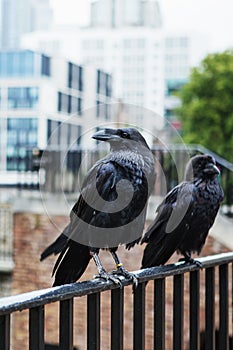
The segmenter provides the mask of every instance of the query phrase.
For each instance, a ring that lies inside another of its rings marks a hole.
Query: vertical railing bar
[[[123,350],[123,344],[124,324],[124,289],[122,288],[120,289],[118,288],[111,291],[111,350]]]
[[[190,272],[190,350],[199,350],[200,348],[200,312],[199,313],[200,305],[199,301],[200,299],[200,274],[199,270],[194,271]]]
[[[178,274],[180,275],[175,275],[173,281],[173,350],[182,350],[183,346],[183,338],[184,316],[184,275],[182,274]]]
[[[233,262],[231,265],[231,333],[230,344],[229,348],[232,349],[233,349]]]
[[[87,349],[90,350],[100,350],[100,293],[94,293],[87,296]]]
[[[136,350],[144,350],[145,348],[145,282],[143,282],[138,285],[134,292],[134,310],[133,331],[133,349]]]
[[[36,307],[29,309],[29,350],[44,350],[44,306],[38,306],[40,307]]]
[[[154,349],[157,350],[165,350],[165,278],[161,278],[154,281]]]
[[[60,349],[73,350],[73,298],[61,301],[60,302],[60,314],[59,316],[60,320],[59,329],[60,327],[59,338],[59,343]]]
[[[1,315],[0,318],[0,349],[3,350],[10,350],[10,314],[5,314],[7,315]]]
[[[228,299],[229,301],[228,294],[228,264],[224,264],[219,266],[219,349],[221,349],[228,350],[229,348],[229,321],[228,314],[229,310],[228,309]]]
[[[205,273],[205,327],[205,349],[208,350],[214,350],[215,348],[215,271],[214,267],[209,267],[211,268],[206,268]]]

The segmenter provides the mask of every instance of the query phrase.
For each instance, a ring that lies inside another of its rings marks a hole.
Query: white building
[[[92,2],[91,7],[91,27],[95,27],[118,28],[127,26],[142,27],[161,28],[161,19],[160,8],[158,2],[154,0],[98,0]]]
[[[107,70],[113,76],[113,95],[125,104],[132,104],[143,107],[136,115],[129,115],[127,121],[132,124],[150,129],[154,126],[157,128],[162,126],[162,117],[157,119],[144,109],[148,109],[162,116],[164,102],[164,67],[163,36],[161,30],[161,19],[158,2],[150,0],[144,0],[125,1],[121,0],[111,1],[100,0],[92,3],[91,14],[91,27],[74,30],[74,28],[57,30],[48,32],[41,32],[25,35],[22,41],[22,47],[54,54],[74,59],[74,57],[84,64],[89,63],[97,68]]]
[[[35,148],[44,149],[48,146],[57,149],[65,149],[76,148],[80,144],[84,146],[88,139],[88,147],[92,146],[89,135],[85,141],[85,134],[90,128],[94,128],[103,123],[111,122],[111,115],[108,104],[112,101],[111,94],[111,76],[103,71],[96,70],[92,67],[84,67],[74,62],[48,56],[27,50],[19,51],[0,51],[0,129],[1,135],[0,140],[0,172],[19,170],[27,170],[26,157],[27,150]]]
[[[174,114],[174,109],[180,105],[180,99],[173,93],[177,91],[188,81],[191,68],[199,64],[200,60],[207,54],[207,39],[202,35],[192,32],[186,33],[174,31],[172,32],[166,32],[164,40],[164,61],[165,75],[164,73],[165,81],[165,103],[164,105],[165,117],[177,127],[181,127],[177,122],[176,117]]]
[[[36,30],[46,30],[50,28],[52,22],[53,14],[52,10],[50,6],[49,0],[0,0],[0,49],[14,49],[19,47],[20,39],[21,35],[25,33],[32,32]]]

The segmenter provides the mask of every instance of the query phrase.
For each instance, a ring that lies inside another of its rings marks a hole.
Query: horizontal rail
[[[80,282],[57,287],[44,289],[13,296],[1,298],[0,301],[0,315],[8,314],[16,311],[20,311],[25,309],[29,309],[45,305],[46,304],[75,297],[79,297],[108,290],[120,288],[111,281],[106,282],[99,279],[94,279],[88,281]],[[200,268],[195,264],[175,263],[177,264],[172,264],[158,267],[148,268],[143,270],[133,271],[140,283],[152,280],[164,278],[169,276],[173,276],[197,270]],[[233,262],[233,252],[218,254],[212,256],[204,257],[198,259],[202,264],[203,268],[208,268]],[[121,276],[122,285],[125,286],[132,284],[132,282]]]
[[[223,158],[217,154],[199,144],[182,144],[176,143],[178,144],[169,144],[164,147],[160,145],[153,145],[151,149],[153,153],[153,151],[160,151],[164,150],[176,152],[174,151],[183,151],[189,153],[198,152],[202,154],[208,154],[213,156],[217,162],[225,168],[231,171],[233,171],[233,163],[230,162]]]

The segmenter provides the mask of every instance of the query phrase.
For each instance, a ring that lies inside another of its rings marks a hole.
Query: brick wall
[[[18,213],[14,215],[14,255],[15,267],[13,277],[13,294],[21,293],[38,289],[50,287],[52,283],[51,273],[55,258],[51,257],[43,262],[39,262],[39,257],[42,250],[55,239],[59,233],[56,227],[65,227],[68,221],[68,217],[58,216],[53,216],[52,221],[45,215],[22,213]],[[75,298],[74,345],[80,349],[86,349],[86,340],[85,336],[86,322],[86,298]],[[13,350],[21,350],[27,348],[28,340],[26,336],[28,325],[28,311],[23,311],[15,314],[13,318]],[[51,343],[58,343],[58,316],[59,306],[56,302],[45,307],[45,334],[46,342]],[[125,289],[125,309],[124,340],[125,350],[132,350],[132,329],[133,307],[132,290],[130,286]],[[101,296],[103,302],[101,307],[102,313],[101,319],[102,327],[102,340],[101,349],[110,349],[110,314],[109,310],[110,300],[110,292],[104,292]],[[153,323],[153,282],[147,284],[146,329],[146,349],[152,349]],[[124,263],[126,268],[130,270],[136,270],[140,268],[140,265],[143,247],[138,246],[129,252],[122,247],[119,248],[119,255]],[[166,282],[168,292],[166,298],[166,329],[167,333],[166,340],[166,349],[171,349],[172,309],[172,278],[168,278]],[[209,237],[201,255],[209,255],[229,250]],[[187,276],[185,278],[185,308],[187,312],[185,316],[185,328],[184,333],[186,340],[188,337],[188,300],[189,284]],[[105,251],[100,254],[103,264],[109,270],[115,268],[110,253]],[[92,260],[82,279],[82,280],[91,279],[96,272],[96,268]],[[203,328],[204,299],[202,295],[201,302],[201,328]],[[177,256],[174,255],[171,261],[177,261]],[[202,276],[202,286],[204,281]]]

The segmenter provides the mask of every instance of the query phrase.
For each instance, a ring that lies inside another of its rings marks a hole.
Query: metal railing
[[[232,348],[229,338],[232,333],[232,274],[233,252],[198,259],[204,265],[202,270],[194,264],[188,264],[180,263],[147,269],[134,272],[138,278],[139,284],[131,296],[133,300],[132,317],[132,349],[136,350],[153,349],[159,350],[182,349],[196,350],[203,349],[221,349],[228,350]],[[102,349],[101,326],[101,297],[104,292],[109,290],[111,294],[110,313],[111,317],[110,338],[110,349],[115,350],[121,350],[125,349],[124,336],[125,326],[124,293],[130,282],[122,277],[122,289],[110,282],[104,282],[98,279],[47,289],[32,292],[0,299],[0,350],[10,350],[11,330],[11,316],[21,310],[29,310],[29,350],[40,350],[45,349],[45,310],[49,303],[60,302],[59,321],[59,350],[73,350],[74,316],[74,298],[87,296],[87,315],[86,320],[87,324],[86,345],[87,350],[97,350]],[[173,282],[172,292],[173,296],[172,311],[172,339],[171,344],[167,346],[167,293],[171,293],[171,286],[167,287],[167,281],[172,278]],[[154,281],[153,306],[148,306],[147,290]],[[204,320],[204,327],[202,331],[205,343],[201,344],[200,322]],[[152,313],[153,322],[148,325],[147,318],[147,313]],[[189,282],[188,290],[184,291],[184,281],[188,276]],[[148,334],[153,338],[151,347],[147,347]],[[201,294],[204,299],[204,311],[200,312],[200,303],[203,302]],[[188,340],[184,331],[188,327],[189,333]],[[215,335],[217,329],[219,336],[215,343]],[[203,289],[201,282],[204,278],[204,285]],[[126,339],[129,344],[130,339]]]
[[[71,150],[67,152],[60,150],[46,150],[45,152],[35,149],[27,150],[25,158],[20,158],[20,162],[16,160],[16,164],[20,164],[20,169],[15,169],[15,179],[8,185],[11,187],[16,187],[20,189],[41,190],[50,193],[73,193],[78,191],[84,175],[95,162],[106,154],[105,148],[99,148],[95,150],[79,149]],[[155,160],[157,175],[154,194],[159,196],[163,195],[183,179],[185,166],[190,157],[196,154],[204,153],[213,154],[221,171],[221,181],[225,194],[224,203],[229,206],[233,204],[233,164],[220,157],[209,150],[199,145],[188,145],[186,146],[178,144],[168,145],[165,147],[159,144],[153,146],[152,150]],[[0,183],[0,186],[4,187],[8,184]],[[9,173],[5,178],[10,179]],[[38,175],[40,169],[40,176]]]

